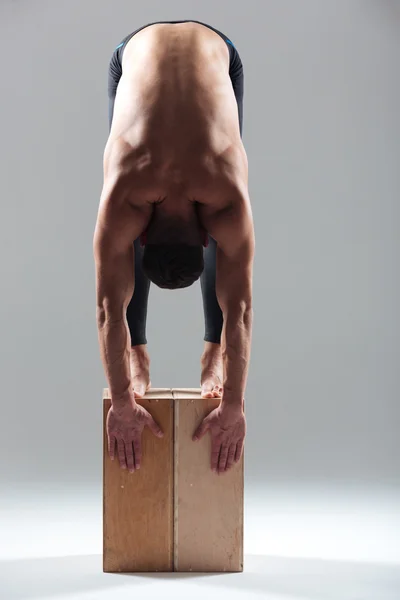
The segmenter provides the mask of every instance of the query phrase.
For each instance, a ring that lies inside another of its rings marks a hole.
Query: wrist
[[[230,408],[233,410],[243,410],[244,406],[244,400],[243,396],[235,394],[227,393],[223,393],[221,401],[221,406],[228,408]]]
[[[111,401],[112,405],[115,410],[123,410],[125,407],[134,405],[136,404],[135,395],[130,384],[128,390],[120,394],[111,394]]]

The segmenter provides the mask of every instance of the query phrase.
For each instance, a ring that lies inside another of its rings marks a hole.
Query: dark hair
[[[174,289],[187,287],[193,284],[200,276],[204,268],[203,251],[203,245],[191,245],[190,244],[147,244],[144,249],[142,264],[143,270],[149,279],[159,287],[169,289]]]

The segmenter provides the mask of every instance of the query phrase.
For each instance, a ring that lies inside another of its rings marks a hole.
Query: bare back
[[[139,176],[146,190],[147,203],[166,192],[171,186],[178,185],[185,195],[196,197],[200,202],[209,182],[213,181],[222,163],[227,169],[227,174],[239,171],[242,176],[246,165],[245,153],[240,135],[237,106],[229,74],[229,50],[223,39],[214,31],[198,23],[187,22],[176,24],[153,24],[143,29],[133,36],[127,44],[123,55],[122,72],[115,101],[113,121],[104,157],[117,156],[118,164]]]

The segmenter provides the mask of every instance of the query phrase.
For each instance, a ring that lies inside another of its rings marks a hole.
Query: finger
[[[212,446],[211,455],[211,467],[212,471],[217,472],[217,469],[218,465],[221,446],[220,442],[213,442]]]
[[[244,442],[244,440],[242,439],[237,443],[236,447],[235,458],[235,462],[239,462],[240,458],[241,458]]]
[[[158,437],[162,437],[163,436],[163,432],[162,430],[150,414],[148,419],[147,424],[150,429],[153,433],[155,435]]]
[[[209,429],[210,425],[210,420],[207,415],[200,424],[196,430],[192,437],[193,441],[195,441],[201,439],[206,433]]]
[[[141,442],[140,438],[133,440],[134,456],[135,463],[135,467],[136,469],[140,469],[141,465],[142,455]]]
[[[121,439],[117,439],[117,443],[119,460],[121,468],[125,469],[126,467],[125,447],[124,441]]]
[[[133,448],[132,441],[126,441],[125,444],[125,451],[127,463],[127,466],[129,470],[129,472],[133,473],[135,469],[134,462]]]
[[[108,450],[111,460],[114,460],[115,454],[115,440],[114,436],[109,435],[111,436],[108,436]]]
[[[234,462],[235,458],[236,448],[237,444],[231,444],[229,447],[226,465],[226,470],[230,469]]]
[[[226,468],[226,465],[228,454],[229,445],[222,445],[221,448],[219,459],[218,467],[218,471],[219,473],[224,472]]]

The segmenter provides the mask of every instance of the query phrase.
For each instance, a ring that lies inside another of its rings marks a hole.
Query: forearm
[[[130,363],[130,335],[126,320],[123,314],[117,316],[107,313],[102,310],[98,309],[97,313],[98,335],[101,357],[103,364],[110,391],[111,399],[113,405],[122,405],[133,398],[131,382]]]
[[[252,323],[252,308],[249,306],[239,309],[233,308],[229,308],[224,311],[224,323],[221,336],[221,346],[223,361],[223,371],[224,375],[223,386],[223,394],[222,403],[242,406],[245,392],[250,357],[251,345]]]

